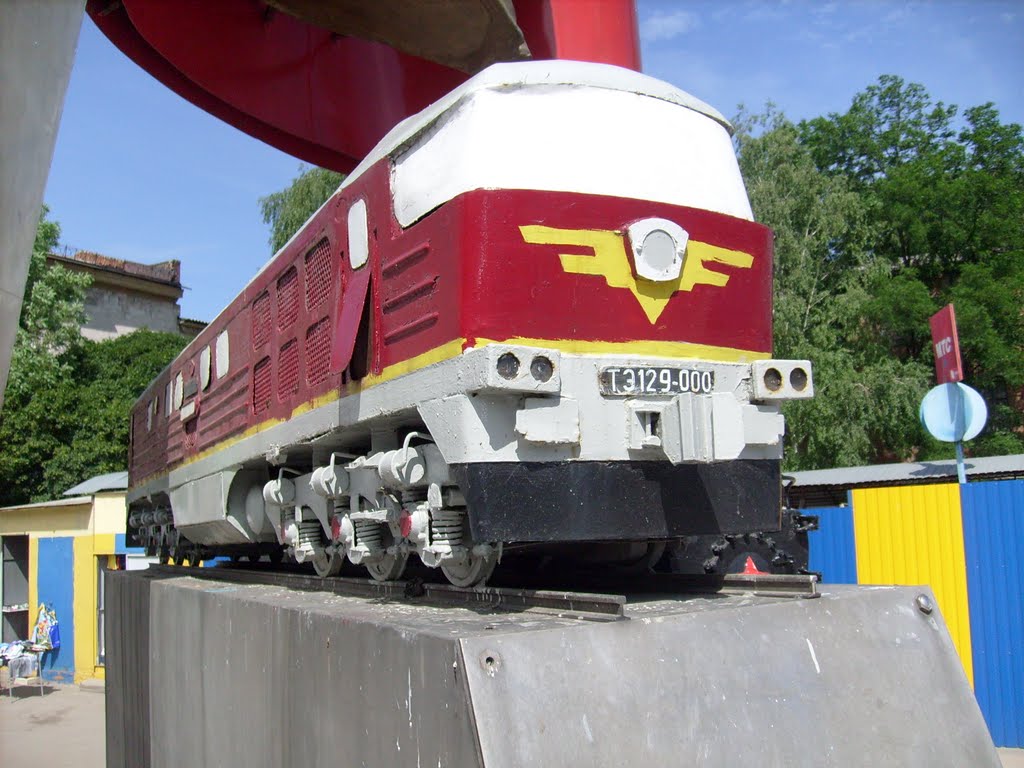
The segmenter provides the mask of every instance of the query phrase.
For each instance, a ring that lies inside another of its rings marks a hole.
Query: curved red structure
[[[344,36],[277,9],[277,5],[253,0],[180,0],[174,3],[156,3],[145,0],[89,0],[86,11],[106,36],[131,59],[180,96],[252,136],[308,162],[342,172],[350,171],[394,124],[429,105],[473,74],[405,53],[384,43]],[[614,64],[640,70],[636,13],[633,0],[515,0],[515,21],[534,59],[562,58]]]

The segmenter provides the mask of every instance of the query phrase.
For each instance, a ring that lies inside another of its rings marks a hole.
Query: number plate
[[[661,367],[627,366],[625,367],[609,367],[601,370],[599,376],[599,385],[601,394],[615,396],[653,396],[672,395],[685,393],[706,394],[713,392],[715,379],[713,371],[703,371],[688,369]]]

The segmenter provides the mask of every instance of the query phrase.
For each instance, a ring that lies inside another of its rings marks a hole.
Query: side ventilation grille
[[[299,383],[299,347],[296,339],[292,339],[280,348],[278,359],[279,382],[278,397],[279,401],[284,402],[298,391]]]
[[[253,411],[258,414],[267,409],[270,404],[272,389],[272,376],[271,361],[270,357],[264,357],[253,367]]]
[[[332,259],[329,241],[324,237],[311,249],[307,253],[305,257],[305,270],[306,286],[305,295],[306,309],[311,310],[323,304],[328,298],[331,289],[332,267]]]
[[[283,330],[292,324],[298,316],[299,308],[299,289],[297,268],[292,266],[277,280],[278,327]]]
[[[265,291],[252,302],[252,339],[254,348],[258,349],[270,340],[272,327],[270,295]]]
[[[312,386],[325,380],[328,376],[330,363],[330,326],[328,318],[324,318],[309,327],[306,336],[306,354],[307,382]]]

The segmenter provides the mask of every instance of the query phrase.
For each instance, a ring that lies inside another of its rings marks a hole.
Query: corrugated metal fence
[[[1024,480],[970,484],[963,488],[963,534],[967,565],[966,572],[975,675],[975,692],[996,744],[1002,746],[1024,746],[1024,562],[1021,558],[1021,547],[1024,542]]]
[[[1024,565],[1019,554],[1024,538],[1024,480],[1012,480],[966,484],[922,485],[855,490],[850,494],[851,506],[812,510],[820,516],[820,529],[810,535],[810,565],[828,583],[930,585],[997,746],[1024,747]]]

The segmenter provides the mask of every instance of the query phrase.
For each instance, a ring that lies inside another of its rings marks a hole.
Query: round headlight
[[[496,365],[496,369],[499,375],[506,379],[514,379],[518,374],[520,366],[520,361],[513,353],[508,352],[501,355],[498,359]]]
[[[808,376],[806,371],[801,368],[795,368],[791,371],[790,378],[790,385],[797,391],[802,391],[807,387],[808,381]]]
[[[635,271],[638,277],[653,281],[662,282],[676,280],[680,276],[688,242],[689,234],[675,222],[659,218],[649,218],[635,222],[628,227],[627,232],[632,252]]]
[[[553,376],[553,364],[549,358],[542,356],[537,356],[532,361],[530,370],[533,378],[541,382],[546,382]]]
[[[776,392],[782,387],[783,379],[781,372],[775,368],[769,368],[764,374],[763,380],[767,389],[772,392]]]

